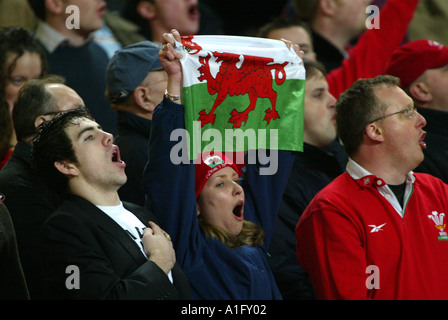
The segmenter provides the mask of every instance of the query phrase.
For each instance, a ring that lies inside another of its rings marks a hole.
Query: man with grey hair
[[[143,206],[145,202],[145,197],[142,190],[142,174],[147,161],[148,142],[151,128],[152,113],[156,106],[162,101],[167,82],[167,76],[160,63],[158,56],[159,46],[149,41],[144,41],[126,47],[116,52],[109,62],[106,72],[106,98],[111,104],[113,109],[117,111],[117,123],[118,133],[114,142],[120,149],[122,158],[127,164],[125,170],[128,180],[118,191],[122,200],[127,201]]]

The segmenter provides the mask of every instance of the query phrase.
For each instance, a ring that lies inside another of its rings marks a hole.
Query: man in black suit
[[[51,298],[78,299],[190,299],[190,289],[186,276],[175,262],[175,254],[170,238],[154,221],[152,214],[142,207],[121,201],[117,191],[127,180],[124,169],[126,165],[121,159],[118,147],[113,144],[113,136],[103,130],[90,116],[84,107],[79,109],[60,114],[43,125],[40,133],[33,142],[33,162],[37,171],[44,177],[50,185],[69,192],[67,199],[46,222],[42,234],[43,249],[42,260],[45,272],[45,278]]]

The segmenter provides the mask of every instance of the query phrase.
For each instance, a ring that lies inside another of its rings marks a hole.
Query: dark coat
[[[118,127],[118,135],[115,139],[114,143],[119,147],[121,160],[123,160],[126,164],[125,172],[127,176],[127,181],[118,191],[121,200],[144,206],[145,202],[145,196],[143,192],[142,181],[143,171],[148,159],[148,148],[151,126],[151,120],[146,119],[128,112],[117,111]]]
[[[314,292],[308,275],[297,262],[295,229],[300,217],[307,206],[316,194],[334,179],[345,171],[345,163],[347,158],[341,145],[336,142],[323,149],[304,143],[304,151],[297,153],[288,183],[283,197],[269,250],[272,257],[269,261],[280,290],[285,300],[298,299],[315,299]]]
[[[6,206],[0,201],[0,300],[5,300],[9,299],[14,300],[29,300],[29,295],[19,257],[16,240],[13,224]]]
[[[147,260],[134,240],[110,217],[90,202],[77,196],[70,196],[47,221],[43,230],[43,251],[42,260],[45,272],[44,276],[50,298],[69,299],[136,299],[140,300],[149,299],[163,300],[168,299],[178,300],[183,299],[190,299],[190,288],[186,276],[177,264],[172,270],[174,284],[171,283],[168,277],[154,262]],[[123,202],[124,207],[136,215],[146,226],[149,220],[156,221],[151,213],[144,208],[130,203]],[[79,274],[79,289],[74,279]]]
[[[427,125],[422,129],[427,132],[425,139],[427,148],[423,150],[424,155],[425,157],[423,162],[413,171],[427,173],[439,178],[444,182],[448,184],[448,112],[422,108],[418,108],[418,112],[426,118]]]
[[[11,157],[7,164],[0,172],[0,193],[4,194],[5,198],[4,202],[10,213],[14,225],[19,252],[22,265],[31,300],[43,298],[41,269],[40,260],[40,231],[46,219],[51,215],[61,202],[61,196],[45,184],[34,172],[32,168],[32,149],[30,145],[20,140],[15,148]]]
[[[327,72],[327,73],[334,69],[335,69],[341,66],[343,61],[345,57],[342,52],[327,40],[318,33],[312,30],[312,39],[315,53],[317,58],[324,66]]]

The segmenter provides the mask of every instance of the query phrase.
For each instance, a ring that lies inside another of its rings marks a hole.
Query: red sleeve
[[[12,154],[14,149],[15,148],[11,147],[10,148],[6,154],[5,155],[3,159],[0,159],[0,170],[5,166]]]
[[[313,201],[311,206],[305,211],[296,228],[296,235],[297,239],[296,246],[298,262],[308,273],[317,299],[363,300],[368,299],[368,290],[366,284],[367,277],[366,270],[367,265],[365,249],[363,244],[362,235],[355,222],[334,208],[318,208],[319,204]]]
[[[359,38],[358,42],[349,52],[349,58],[345,59],[340,67],[329,72],[327,76],[330,91],[336,98],[350,86],[354,82],[360,78],[370,78],[382,74],[394,50],[401,45],[406,34],[410,22],[420,0],[388,0],[380,12],[380,20],[379,29],[372,29],[368,30]]]

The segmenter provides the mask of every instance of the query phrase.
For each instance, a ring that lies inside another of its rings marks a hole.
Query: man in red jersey
[[[309,273],[317,299],[448,299],[448,275],[445,271],[445,266],[448,261],[448,239],[445,227],[445,211],[448,206],[448,186],[437,178],[426,174],[412,172],[423,160],[423,156],[426,120],[416,111],[412,100],[399,86],[399,79],[391,76],[379,76],[372,79],[361,79],[354,83],[338,100],[336,105],[338,134],[349,156],[347,171],[334,180],[315,197],[303,214],[296,228],[298,262]]]

